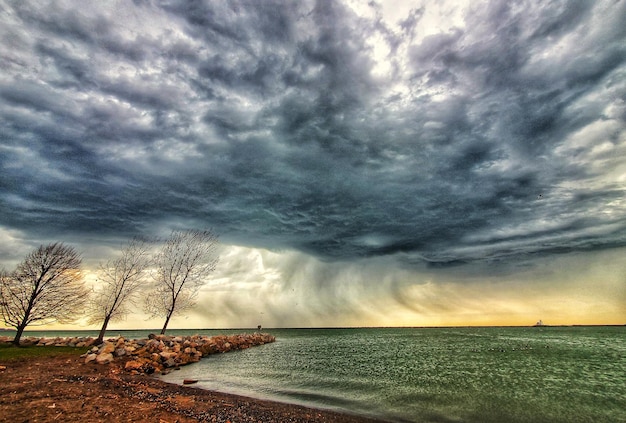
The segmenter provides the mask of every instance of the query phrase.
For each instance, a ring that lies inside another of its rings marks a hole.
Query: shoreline
[[[57,422],[100,421],[105,419],[111,422],[178,422],[182,423],[201,422],[276,422],[383,423],[383,420],[292,404],[230,394],[166,382],[155,377],[142,374],[130,374],[124,371],[122,362],[117,361],[104,365],[86,362],[74,354],[62,354],[54,357],[31,357],[13,361],[0,361],[0,373],[3,383],[0,387],[0,417],[0,422],[19,421]]]
[[[35,352],[48,348],[46,355],[22,356],[15,358],[0,359],[0,422],[29,421],[47,422],[64,421],[122,421],[171,423],[176,422],[291,422],[382,423],[386,420],[298,404],[210,390],[193,385],[193,379],[188,384],[165,381],[158,376],[196,362],[206,355],[247,348],[273,341],[273,336],[266,334],[181,338],[153,335],[147,340],[130,340],[111,338],[98,346],[93,346],[94,338],[51,338],[25,339],[23,345]],[[0,340],[10,352],[9,338],[0,336]],[[71,352],[56,353],[56,347],[76,349]]]

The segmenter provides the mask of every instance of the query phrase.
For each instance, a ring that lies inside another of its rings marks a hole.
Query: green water
[[[270,330],[278,338],[276,343],[239,352],[214,356],[163,377],[168,381],[179,382],[186,378],[200,379],[200,387],[384,418],[391,421],[434,422],[626,422],[626,327],[543,327],[537,328],[341,329]]]

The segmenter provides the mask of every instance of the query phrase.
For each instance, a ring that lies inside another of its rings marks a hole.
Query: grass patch
[[[86,352],[88,348],[82,348],[62,346],[23,346],[17,347],[11,344],[4,344],[0,344],[0,362],[6,362],[20,360],[32,357],[52,357],[64,355],[74,355],[79,356]]]

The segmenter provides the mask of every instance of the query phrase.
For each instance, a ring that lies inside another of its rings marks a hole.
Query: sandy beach
[[[0,363],[0,422],[73,422],[84,421],[181,423],[186,422],[331,422],[355,423],[360,422],[374,423],[378,420],[292,405],[208,391],[186,386],[169,384],[148,375],[132,375],[123,370],[123,361],[118,361],[104,365],[84,363],[84,359],[69,354],[52,357],[35,357]]]

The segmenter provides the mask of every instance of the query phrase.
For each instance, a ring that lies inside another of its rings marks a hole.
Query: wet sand
[[[104,365],[89,363],[85,364],[83,359],[73,355],[62,355],[55,357],[35,357],[13,362],[0,363],[0,422],[82,422],[87,421],[172,423],[177,422],[264,422],[312,422],[375,423],[381,421],[351,415],[215,392],[167,383],[150,376],[129,374],[123,370],[123,361]]]

